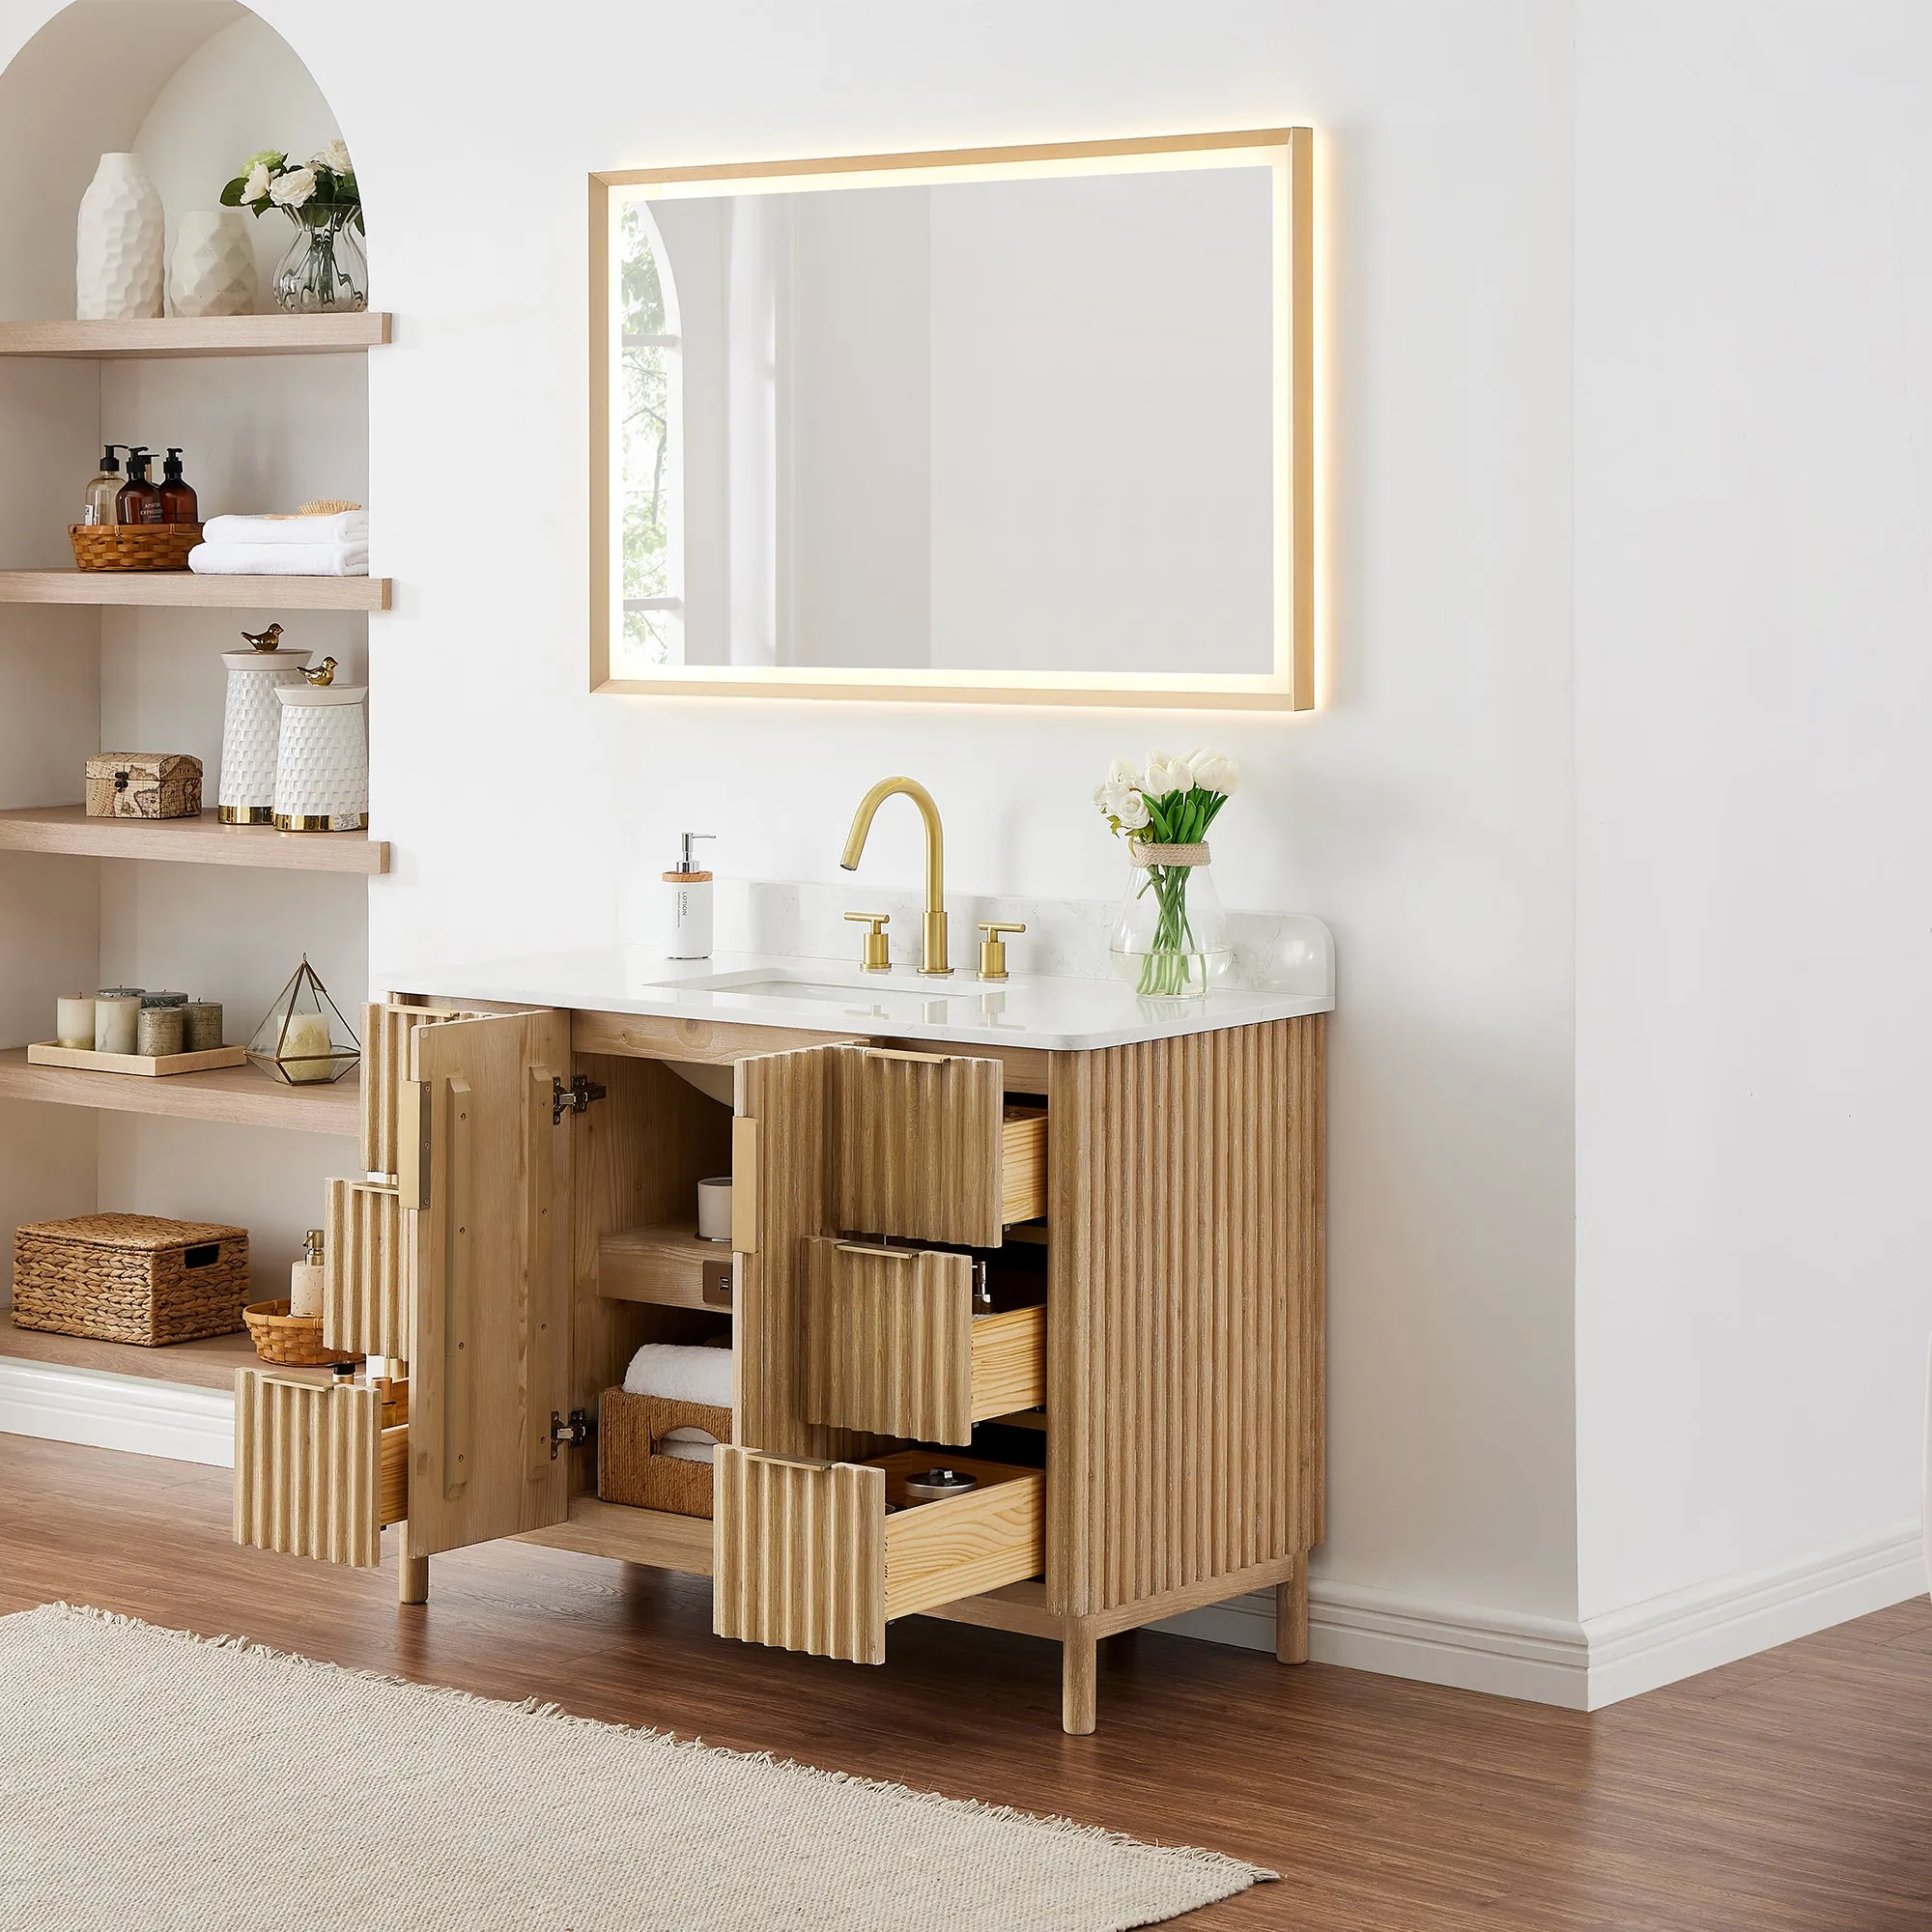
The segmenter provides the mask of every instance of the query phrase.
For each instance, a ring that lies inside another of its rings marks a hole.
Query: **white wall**
[[[680,825],[717,830],[724,874],[831,881],[850,807],[875,776],[908,770],[930,783],[947,817],[949,872],[957,891],[1111,897],[1123,869],[1087,797],[1110,755],[1214,740],[1246,762],[1249,787],[1216,829],[1217,873],[1232,903],[1319,911],[1336,929],[1343,976],[1331,1067],[1330,1577],[1559,1616],[1574,1612],[1570,538],[1571,24],[1564,9],[1479,0],[1422,9],[1378,0],[1166,7],[994,1],[967,9],[580,4],[564,36],[505,6],[474,8],[452,36],[440,12],[348,0],[324,22],[286,0],[263,0],[336,108],[367,186],[375,296],[397,314],[395,346],[371,358],[376,565],[398,579],[396,611],[370,623],[377,831],[397,842],[397,868],[370,892],[378,977],[472,953],[539,949],[611,931],[621,881],[664,867]],[[1309,717],[1168,718],[1088,712],[593,698],[586,695],[586,176],[592,169],[1300,122],[1322,128],[1328,434],[1323,706]],[[859,884],[918,878],[916,821],[883,815]],[[514,514],[498,526],[456,485],[464,446],[514,478]],[[487,194],[422,192],[428,156],[489,180]]]
[[[1932,493],[1932,132],[1920,98],[1932,52],[1932,14],[1914,0],[1869,0],[1857,7],[1594,0],[1579,8],[1577,308],[1578,1204],[1577,1365],[1580,1600],[1584,1615],[1881,1533],[1918,1516],[1926,1333],[1932,1329],[1932,867],[1929,520]]]

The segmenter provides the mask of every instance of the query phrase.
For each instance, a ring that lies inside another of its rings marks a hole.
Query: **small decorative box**
[[[159,819],[195,816],[201,811],[202,762],[191,754],[137,753],[99,754],[87,758],[85,809],[87,816]]]

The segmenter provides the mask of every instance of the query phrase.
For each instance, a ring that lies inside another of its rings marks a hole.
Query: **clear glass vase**
[[[1227,920],[1211,876],[1205,846],[1169,846],[1143,844],[1135,846],[1126,891],[1110,937],[1110,956],[1119,975],[1143,998],[1182,998],[1200,996],[1225,976],[1233,956]]]
[[[322,207],[312,204],[292,213],[297,232],[273,277],[272,292],[275,307],[286,312],[358,311],[367,307],[367,265],[362,241],[360,207],[356,204]]]

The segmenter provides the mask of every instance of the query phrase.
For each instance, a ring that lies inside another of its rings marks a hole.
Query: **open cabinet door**
[[[554,1081],[569,1085],[572,1067],[567,1015],[542,1011],[454,1020],[414,1031],[410,1043],[412,1080],[400,1098],[399,1179],[413,1293],[411,1374],[409,1554],[417,1557],[562,1522],[568,1514],[568,1458],[553,1453],[552,1416],[569,1409],[570,1210],[570,1114],[554,1106]]]

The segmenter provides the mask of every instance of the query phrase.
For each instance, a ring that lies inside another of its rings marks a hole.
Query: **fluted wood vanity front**
[[[287,1551],[369,1562],[383,1523],[404,1509],[402,1595],[421,1602],[432,1554],[504,1535],[710,1576],[719,1634],[863,1662],[884,1661],[893,1618],[922,1612],[1061,1640],[1066,1729],[1094,1726],[1094,1647],[1099,1637],[1265,1586],[1279,1587],[1278,1655],[1305,1657],[1307,1552],[1322,1539],[1323,1026],[1321,1012],[1074,1051],[919,1040],[599,1010],[527,1009],[412,995],[393,1000],[372,1031],[365,1136],[372,1176],[337,1184],[341,1238],[330,1250],[329,1343],[409,1361],[407,1496],[393,1478],[386,1412],[360,1395],[333,1437],[299,1426],[300,1396],[266,1387],[288,1373],[244,1371],[238,1418],[237,1538]],[[723,1265],[682,1250],[699,1178],[734,1175],[730,1282],[734,1441],[716,1453],[713,1521],[601,1502],[582,1429],[640,1342],[695,1340],[722,1321]],[[906,1474],[939,1461],[980,1479],[965,1495],[901,1508]],[[975,1313],[975,1260],[986,1261],[1011,1305]],[[677,1066],[731,1070],[730,1105],[679,1075]]]

